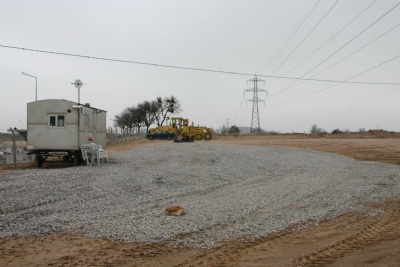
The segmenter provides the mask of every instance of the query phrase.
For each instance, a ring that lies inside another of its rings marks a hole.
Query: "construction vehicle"
[[[204,126],[194,126],[193,121],[191,126],[189,126],[189,119],[185,119],[181,117],[172,117],[169,121],[166,126],[160,126],[153,128],[149,129],[150,135],[158,130],[164,130],[177,133],[177,137],[186,140],[212,140],[212,129]]]

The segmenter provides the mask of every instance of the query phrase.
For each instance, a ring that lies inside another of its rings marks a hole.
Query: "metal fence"
[[[4,165],[13,164],[14,162],[14,155],[12,154],[8,154],[0,156],[0,165]],[[17,154],[16,157],[16,162],[19,163],[25,162],[29,162],[33,161],[33,157],[31,155],[23,154]]]
[[[123,129],[113,128],[109,127],[107,133],[107,145],[111,145],[120,143],[133,140],[136,139],[145,138],[146,134],[146,133],[145,129],[135,130],[137,129]]]

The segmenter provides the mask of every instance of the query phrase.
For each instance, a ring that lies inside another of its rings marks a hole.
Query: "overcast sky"
[[[11,127],[26,128],[26,104],[35,100],[35,79],[21,74],[23,72],[38,77],[38,99],[57,99],[78,100],[78,91],[71,83],[79,78],[84,84],[81,90],[81,102],[107,111],[108,127],[113,125],[112,119],[125,108],[134,106],[143,101],[172,95],[178,97],[183,110],[179,115],[199,124],[218,129],[225,124],[250,127],[252,118],[253,93],[245,90],[253,87],[253,83],[246,81],[256,75],[266,83],[259,82],[259,88],[268,91],[268,98],[265,92],[259,92],[259,109],[260,125],[264,130],[286,132],[308,132],[314,123],[329,132],[337,128],[356,131],[361,128],[400,131],[400,26],[400,5],[398,0],[300,0],[233,0],[109,1],[1,0],[0,5],[0,133]],[[99,60],[8,48],[14,47],[110,59],[248,74],[244,75],[160,67],[148,65]],[[363,83],[339,83],[285,79],[296,78],[359,82]],[[374,83],[399,83],[396,85]],[[283,78],[272,78],[266,76],[278,76]]]

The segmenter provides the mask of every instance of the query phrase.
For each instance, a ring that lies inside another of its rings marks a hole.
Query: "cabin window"
[[[65,127],[65,115],[49,115],[49,126],[52,127]]]
[[[56,126],[56,116],[49,116],[49,126],[54,127]]]

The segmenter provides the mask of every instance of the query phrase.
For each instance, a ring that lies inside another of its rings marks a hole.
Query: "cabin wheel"
[[[35,157],[35,161],[36,165],[38,168],[42,168],[44,163],[44,160],[42,156],[40,155],[36,155]]]
[[[73,158],[73,166],[78,166],[80,163],[80,156],[77,154],[75,154]]]

